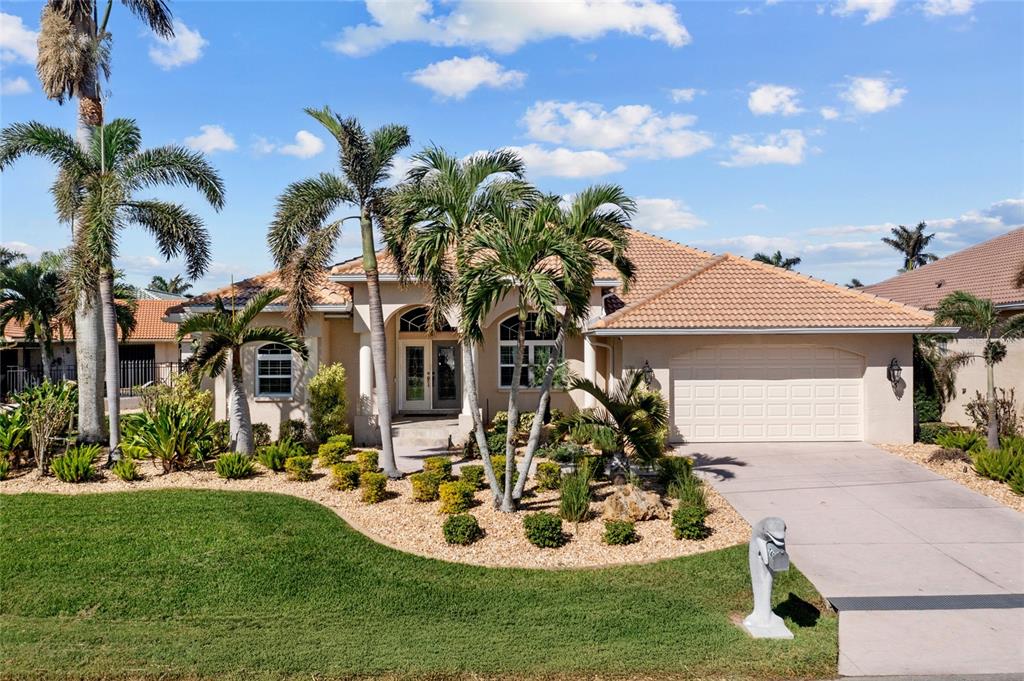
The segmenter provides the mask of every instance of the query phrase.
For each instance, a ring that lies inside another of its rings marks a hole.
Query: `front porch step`
[[[394,444],[406,447],[415,447],[436,448],[446,446],[450,436],[454,443],[458,444],[464,439],[465,435],[461,430],[457,417],[415,417],[403,416],[393,421],[392,432]]]

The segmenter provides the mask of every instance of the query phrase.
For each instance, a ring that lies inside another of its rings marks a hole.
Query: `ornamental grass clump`
[[[978,432],[966,430],[952,430],[936,436],[934,443],[945,449],[949,449],[958,450],[969,453],[974,453],[983,450],[986,445],[985,437]]]
[[[387,496],[386,486],[387,478],[385,474],[377,472],[363,472],[360,477],[361,499],[364,503],[372,504],[379,503],[385,500]]]
[[[373,473],[379,471],[378,456],[377,450],[362,450],[357,452],[355,457],[361,473]]]
[[[284,438],[272,444],[259,449],[257,456],[257,461],[265,467],[275,472],[279,472],[284,470],[287,459],[294,457],[307,455],[305,449],[300,443]]]
[[[53,458],[50,463],[51,471],[58,480],[68,483],[77,483],[86,481],[92,478],[95,473],[92,463],[101,452],[99,445],[77,445],[69,448],[65,454]]]
[[[436,501],[439,497],[439,488],[443,481],[442,473],[435,471],[423,471],[411,475],[409,479],[411,483],[413,491],[413,500],[420,502],[431,502]]]
[[[453,464],[450,458],[446,456],[433,456],[426,458],[423,462],[423,472],[437,472],[442,476],[443,480],[447,481],[452,479],[452,468]]]
[[[569,539],[563,531],[561,518],[551,513],[545,512],[538,512],[524,516],[523,525],[526,539],[539,548],[557,548],[563,546]]]
[[[439,512],[443,514],[457,514],[466,512],[472,507],[475,501],[475,488],[466,483],[458,481],[443,482],[439,488],[439,497],[441,502]]]
[[[700,479],[691,474],[682,477],[670,484],[670,494],[678,500],[678,506],[672,513],[671,522],[675,539],[701,540],[711,533],[705,522],[710,512],[707,503],[706,492]]]
[[[341,462],[332,466],[332,488],[344,491],[349,491],[357,489],[360,484],[360,471],[358,465],[354,462]]]
[[[612,545],[628,545],[638,542],[640,538],[635,529],[635,523],[631,521],[619,520],[606,520],[604,525],[605,527],[602,539],[605,544]]]
[[[120,479],[127,482],[135,481],[141,478],[136,462],[130,458],[123,458],[116,461],[111,468],[111,471]]]
[[[467,546],[473,543],[482,537],[484,533],[477,520],[473,515],[466,513],[452,515],[445,520],[442,526],[442,532],[446,542],[451,545]]]
[[[254,466],[252,458],[248,455],[236,452],[229,452],[220,455],[214,463],[214,468],[219,477],[226,479],[240,479],[248,477],[252,475],[254,471]]]
[[[289,457],[285,463],[285,469],[288,480],[296,481],[310,481],[313,477],[313,472],[312,468],[313,458],[307,455]]]
[[[537,489],[543,491],[548,491],[560,489],[562,478],[562,472],[561,465],[552,461],[547,461],[538,463],[535,477]]]
[[[321,467],[329,467],[340,462],[352,452],[353,440],[352,436],[347,434],[334,435],[330,437],[327,442],[319,446],[318,451],[318,460]]]
[[[483,466],[479,465],[465,465],[459,469],[459,478],[461,481],[471,485],[476,489],[481,489],[486,486],[485,474]]]
[[[582,466],[576,471],[562,477],[560,486],[561,494],[559,508],[559,515],[567,521],[577,524],[587,519],[590,514],[590,505],[592,498],[591,482],[592,478],[589,466]]]

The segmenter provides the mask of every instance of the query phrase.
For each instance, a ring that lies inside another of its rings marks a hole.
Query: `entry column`
[[[370,445],[379,443],[379,434],[374,416],[376,408],[373,392],[373,364],[371,346],[371,333],[359,333],[359,364],[358,381],[359,391],[354,422],[355,428],[355,440],[362,445]]]

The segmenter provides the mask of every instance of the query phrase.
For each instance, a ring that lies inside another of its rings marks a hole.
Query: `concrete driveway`
[[[1024,674],[1024,516],[910,462],[863,443],[762,443],[688,445],[676,450],[696,459],[696,469],[751,523],[771,514],[782,517],[788,525],[787,542],[795,564],[839,610],[841,675]]]

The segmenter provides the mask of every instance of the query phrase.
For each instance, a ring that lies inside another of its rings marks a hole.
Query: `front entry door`
[[[461,407],[460,360],[457,341],[435,341],[433,345],[434,364],[433,397],[434,401],[433,409],[456,410]]]
[[[402,371],[403,380],[401,385],[402,391],[401,409],[409,411],[430,409],[430,396],[428,390],[428,377],[427,362],[429,342],[405,342],[401,348]]]

